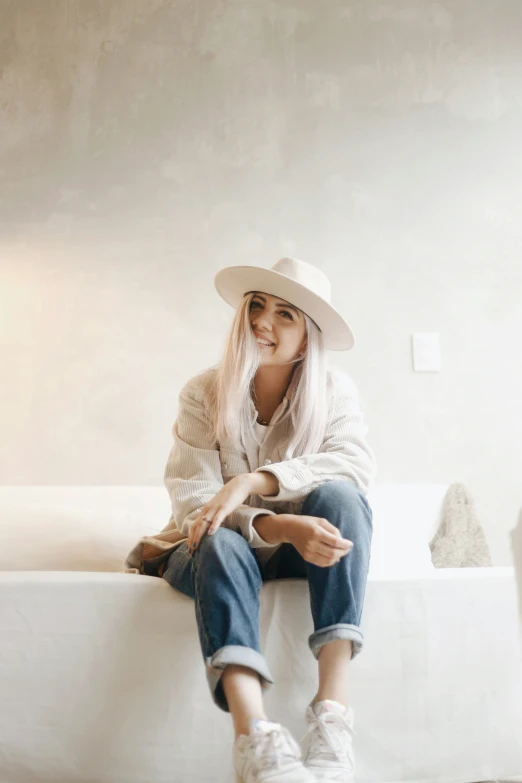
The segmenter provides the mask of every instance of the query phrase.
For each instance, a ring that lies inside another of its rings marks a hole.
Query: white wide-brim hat
[[[252,291],[257,291],[281,298],[303,311],[314,321],[323,334],[325,347],[330,350],[351,350],[355,345],[355,337],[349,325],[331,303],[331,284],[325,273],[316,266],[298,259],[285,257],[277,261],[271,269],[257,266],[236,266],[226,267],[218,271],[214,279],[215,288],[223,299],[236,309],[241,305],[244,295]]]

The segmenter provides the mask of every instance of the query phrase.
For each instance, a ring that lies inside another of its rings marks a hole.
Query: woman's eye
[[[250,309],[252,309],[257,306],[261,308],[261,303],[256,301],[254,301],[250,303]],[[280,313],[286,316],[291,320],[293,320],[293,316],[287,311],[282,310],[284,311],[280,311]]]

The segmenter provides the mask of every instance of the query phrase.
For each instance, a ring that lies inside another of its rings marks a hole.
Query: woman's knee
[[[204,560],[217,560],[230,563],[231,560],[248,558],[248,556],[253,557],[249,544],[241,534],[233,530],[220,526],[213,535],[205,534],[201,540],[198,547],[195,552],[195,556],[199,561]]]
[[[340,529],[341,533],[352,540],[356,537],[363,535],[372,537],[372,511],[366,498],[353,482],[346,480],[332,480],[322,484],[309,494],[303,507],[302,513],[323,517]]]
[[[307,504],[331,505],[335,508],[342,506],[359,508],[362,502],[367,503],[363,494],[356,486],[353,482],[347,479],[339,479],[337,480],[325,481],[309,494],[305,502]]]
[[[237,588],[239,584],[243,584],[245,588],[252,587],[259,589],[261,585],[261,573],[251,547],[241,534],[227,528],[219,527],[213,535],[204,534],[193,557],[194,577],[197,585],[212,584],[214,589],[218,589],[218,585],[235,583]]]

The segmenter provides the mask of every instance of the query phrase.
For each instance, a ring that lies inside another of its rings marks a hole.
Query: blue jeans
[[[260,565],[253,549],[239,533],[221,526],[213,536],[205,535],[192,558],[189,554],[187,544],[183,543],[170,555],[162,577],[174,588],[194,599],[199,637],[212,698],[221,709],[229,712],[226,698],[220,680],[223,671],[229,663],[244,666],[258,672],[263,688],[274,682],[260,649],[259,616],[259,592],[264,580],[285,578],[302,578],[308,580],[314,631],[307,641],[316,659],[322,646],[336,639],[352,640],[352,658],[362,650],[363,636],[360,627],[369,564],[372,533],[372,511],[365,496],[349,480],[332,480],[324,483],[310,493],[303,502],[301,514],[325,518],[339,529],[342,536],[353,542],[353,549],[337,563],[329,567],[319,567],[305,561],[292,544],[282,544],[264,566]]]

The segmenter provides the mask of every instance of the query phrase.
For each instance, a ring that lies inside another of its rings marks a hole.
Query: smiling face
[[[303,313],[281,298],[260,292],[254,295],[250,304],[250,322],[261,353],[261,364],[266,365],[274,365],[283,364],[296,358],[296,355],[304,350],[306,345],[306,325]],[[263,345],[268,341],[271,345]]]

